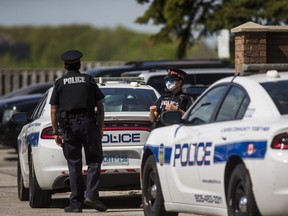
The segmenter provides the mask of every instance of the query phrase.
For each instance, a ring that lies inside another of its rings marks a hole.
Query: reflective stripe
[[[261,141],[248,141],[232,143],[224,145],[221,145],[215,146],[214,157],[214,163],[218,163],[225,162],[232,156],[235,155],[241,158],[245,159],[249,158],[258,159],[264,159],[266,153],[267,147],[267,142],[268,141],[265,140]],[[251,152],[251,145],[253,145],[253,152]]]
[[[35,132],[37,133],[30,133],[27,137],[27,141],[30,146],[34,147],[38,146],[39,138],[39,132]]]

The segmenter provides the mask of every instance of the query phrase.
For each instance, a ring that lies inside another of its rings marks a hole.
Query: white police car
[[[163,121],[169,125],[152,131],[144,147],[141,164],[141,180],[143,205],[145,215],[176,215],[180,212],[208,215],[245,215],[249,216],[264,215],[271,215],[276,216],[288,214],[288,88],[288,72],[269,71],[265,74],[257,74],[249,76],[238,76],[221,79],[212,85],[199,97],[182,118],[177,111],[166,112],[161,116]]]
[[[149,120],[149,107],[159,96],[158,92],[150,86],[140,84],[136,82],[126,83],[122,83],[116,82],[98,84],[105,96],[104,101],[105,116],[104,129],[104,135],[102,140],[104,159],[102,164],[100,188],[117,188],[125,189],[136,188],[140,189],[140,159],[144,144],[151,130],[151,123]],[[22,129],[18,137],[18,196],[20,200],[29,200],[30,206],[34,208],[41,207],[48,207],[51,202],[51,195],[58,192],[69,191],[69,176],[67,163],[63,155],[62,148],[57,146],[52,135],[52,130],[50,116],[50,105],[49,103],[52,91],[51,87],[45,94],[34,111],[32,118],[29,122],[25,113],[14,114],[12,118],[15,122],[19,122],[27,123]],[[87,166],[83,166],[83,172],[85,178],[87,170]],[[85,164],[85,157],[83,151],[83,164]]]

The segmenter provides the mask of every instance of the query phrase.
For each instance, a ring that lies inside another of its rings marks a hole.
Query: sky
[[[113,28],[120,25],[124,27],[135,31],[152,33],[157,32],[160,28],[151,24],[149,25],[137,24],[134,22],[138,16],[142,15],[148,7],[147,3],[144,5],[138,4],[136,0],[0,0],[0,26],[9,26],[30,25],[34,26],[49,25],[51,26],[77,24],[88,24],[92,26],[101,28],[104,27]]]
[[[118,26],[122,26],[128,29],[139,32],[148,33],[155,33],[160,30],[160,26],[156,26],[151,24],[140,24],[134,23],[138,16],[142,16],[149,6],[149,4],[143,4],[145,5],[138,4],[136,0],[0,0],[0,26],[19,26],[23,25],[40,26],[53,26],[77,24],[87,24],[99,28],[107,27],[112,29]],[[206,39],[207,44],[213,48],[215,46],[216,42],[215,38]]]

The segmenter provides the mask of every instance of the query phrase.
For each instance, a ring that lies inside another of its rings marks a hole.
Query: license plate
[[[127,155],[123,153],[104,153],[104,155],[102,156],[104,156],[102,165],[104,166],[113,165],[129,165],[129,162],[128,155]]]

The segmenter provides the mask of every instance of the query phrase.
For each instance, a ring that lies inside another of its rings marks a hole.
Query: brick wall
[[[279,63],[288,63],[288,26],[264,26],[251,22],[249,22],[232,29],[231,32],[235,34],[235,69],[237,74],[242,74],[243,64],[256,64]],[[264,70],[261,72],[265,72]]]

